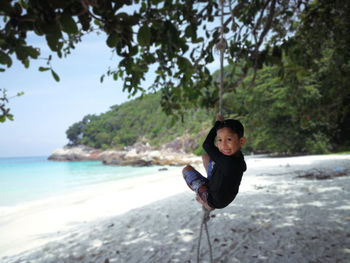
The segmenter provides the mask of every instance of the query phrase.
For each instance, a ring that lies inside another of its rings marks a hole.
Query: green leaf
[[[182,57],[178,57],[178,65],[181,70],[181,71],[185,72],[191,69],[192,67],[192,65],[190,61],[186,58]]]
[[[156,62],[156,58],[151,54],[145,54],[144,58],[147,63],[150,64],[154,63]]]
[[[159,3],[163,1],[164,0],[152,0],[152,4],[154,5],[158,5]]]
[[[51,69],[48,67],[39,67],[39,71],[42,72],[49,70]]]
[[[114,32],[112,33],[108,36],[108,37],[106,41],[107,45],[111,48],[116,47],[117,43],[118,45],[119,40],[118,35]]]
[[[204,42],[204,38],[203,37],[199,37],[199,38],[193,40],[193,43],[197,43]]]
[[[138,46],[132,46],[130,49],[129,54],[130,56],[134,56],[135,55],[138,53]]]
[[[94,24],[100,27],[104,26],[102,25],[104,24],[100,23],[102,22],[96,19],[94,19]]]
[[[27,58],[22,61],[25,67],[25,68],[29,68],[30,63],[28,58]]]
[[[26,59],[28,55],[27,54],[24,47],[22,46],[18,46],[15,51],[16,53],[16,57],[17,55],[18,60],[22,61]]]
[[[9,120],[13,121],[14,119],[12,114],[8,114],[7,117]]]
[[[193,37],[193,35],[192,26],[190,25],[188,25],[185,30],[185,36],[189,38],[189,37]]]
[[[118,74],[117,73],[113,73],[113,79],[115,82],[118,78]]]
[[[151,32],[150,28],[146,25],[143,25],[139,30],[137,36],[138,43],[142,46],[149,46],[151,39]]]
[[[61,15],[60,20],[60,21],[62,28],[63,31],[69,34],[77,34],[78,32],[78,28],[74,20],[70,14],[66,12],[65,12]]]
[[[48,45],[52,51],[57,51],[59,50],[59,46],[58,39],[59,41],[59,36],[51,34],[50,35],[46,35],[46,40]]]
[[[42,21],[38,22],[40,26],[40,29],[47,35],[57,35],[57,38],[59,38],[61,33],[61,28],[59,23],[57,23],[59,22],[55,20],[53,21],[48,22],[46,21]]]
[[[29,47],[25,47],[25,49],[28,55],[29,56],[35,59],[38,58],[39,54],[40,56],[40,53],[38,49],[31,46],[27,46]]]
[[[8,55],[2,51],[0,49],[0,64],[4,64],[8,66],[6,67],[10,67],[12,65],[12,61],[9,55]]]
[[[59,76],[57,74],[54,70],[51,69],[52,76],[53,76],[56,82],[59,82],[60,80]]]

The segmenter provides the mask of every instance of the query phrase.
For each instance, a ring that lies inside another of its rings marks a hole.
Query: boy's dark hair
[[[237,134],[239,138],[243,137],[244,135],[244,128],[242,124],[239,120],[232,119],[229,119],[225,120],[218,125],[217,130],[218,130],[225,127],[230,128],[233,132]]]

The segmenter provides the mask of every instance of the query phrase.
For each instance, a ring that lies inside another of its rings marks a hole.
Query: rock
[[[62,149],[58,149],[53,152],[48,159],[58,161],[75,161],[98,160],[102,161],[104,164],[109,165],[128,166],[126,165],[135,166],[167,165],[180,166],[192,163],[201,163],[200,158],[186,152],[176,144],[181,142],[175,140],[167,146],[159,149],[151,149],[150,144],[141,143],[137,143],[131,147],[128,147],[123,150],[111,150],[101,151],[85,146],[65,147]]]
[[[100,156],[101,151],[84,145],[80,145],[80,146],[71,147],[67,146],[62,149],[56,149],[48,158],[49,160],[62,161],[73,161],[94,160],[100,160]]]
[[[125,148],[124,150],[128,152],[133,151],[137,153],[140,153],[150,151],[152,150],[152,148],[149,144],[148,142],[144,142],[140,141],[142,142],[136,142],[134,145],[126,147]]]
[[[151,166],[152,164],[152,162],[151,161],[147,161],[140,159],[134,158],[136,159],[127,159],[120,162],[119,165],[124,166],[133,166],[142,167]]]
[[[199,147],[199,145],[196,139],[187,135],[185,135],[181,137],[178,137],[172,141],[169,142],[165,144],[160,147],[160,150],[163,151],[178,153],[188,153],[193,152],[193,150]]]

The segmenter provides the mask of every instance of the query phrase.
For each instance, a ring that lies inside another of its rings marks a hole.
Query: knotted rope
[[[202,235],[203,225],[204,227],[206,232],[209,249],[210,258],[210,262],[213,263],[212,247],[211,245],[208,228],[207,223],[209,221],[210,217],[210,211],[208,210],[203,206],[203,215],[201,224],[200,229],[199,238],[198,236],[197,254],[197,263],[201,262],[200,261],[200,247]]]

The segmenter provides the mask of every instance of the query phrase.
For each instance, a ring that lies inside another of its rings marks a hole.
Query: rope
[[[220,77],[219,96],[219,113],[222,117],[223,112],[222,111],[223,98],[224,78],[224,53],[226,46],[226,44],[224,38],[224,4],[225,0],[220,0],[221,10],[221,36],[220,41],[217,46],[217,47],[220,51]]]
[[[222,111],[223,98],[224,80],[224,52],[226,48],[226,43],[224,37],[224,4],[225,0],[220,0],[221,10],[221,37],[219,42],[216,47],[220,50],[220,75],[219,98],[219,113],[222,117],[223,112]],[[203,229],[203,225],[205,228],[209,250],[210,262],[213,263],[212,247],[211,245],[208,228],[207,223],[209,221],[210,217],[210,211],[208,210],[203,206],[203,216],[200,228],[199,239],[198,237],[197,254],[197,263],[201,262],[200,261],[200,248]]]
[[[198,240],[197,251],[197,263],[201,262],[200,261],[200,247],[202,235],[203,225],[205,228],[209,248],[210,262],[213,263],[212,247],[211,245],[208,228],[207,223],[208,222],[210,218],[209,213],[210,215],[210,211],[203,207],[203,216],[200,228],[200,232]]]

